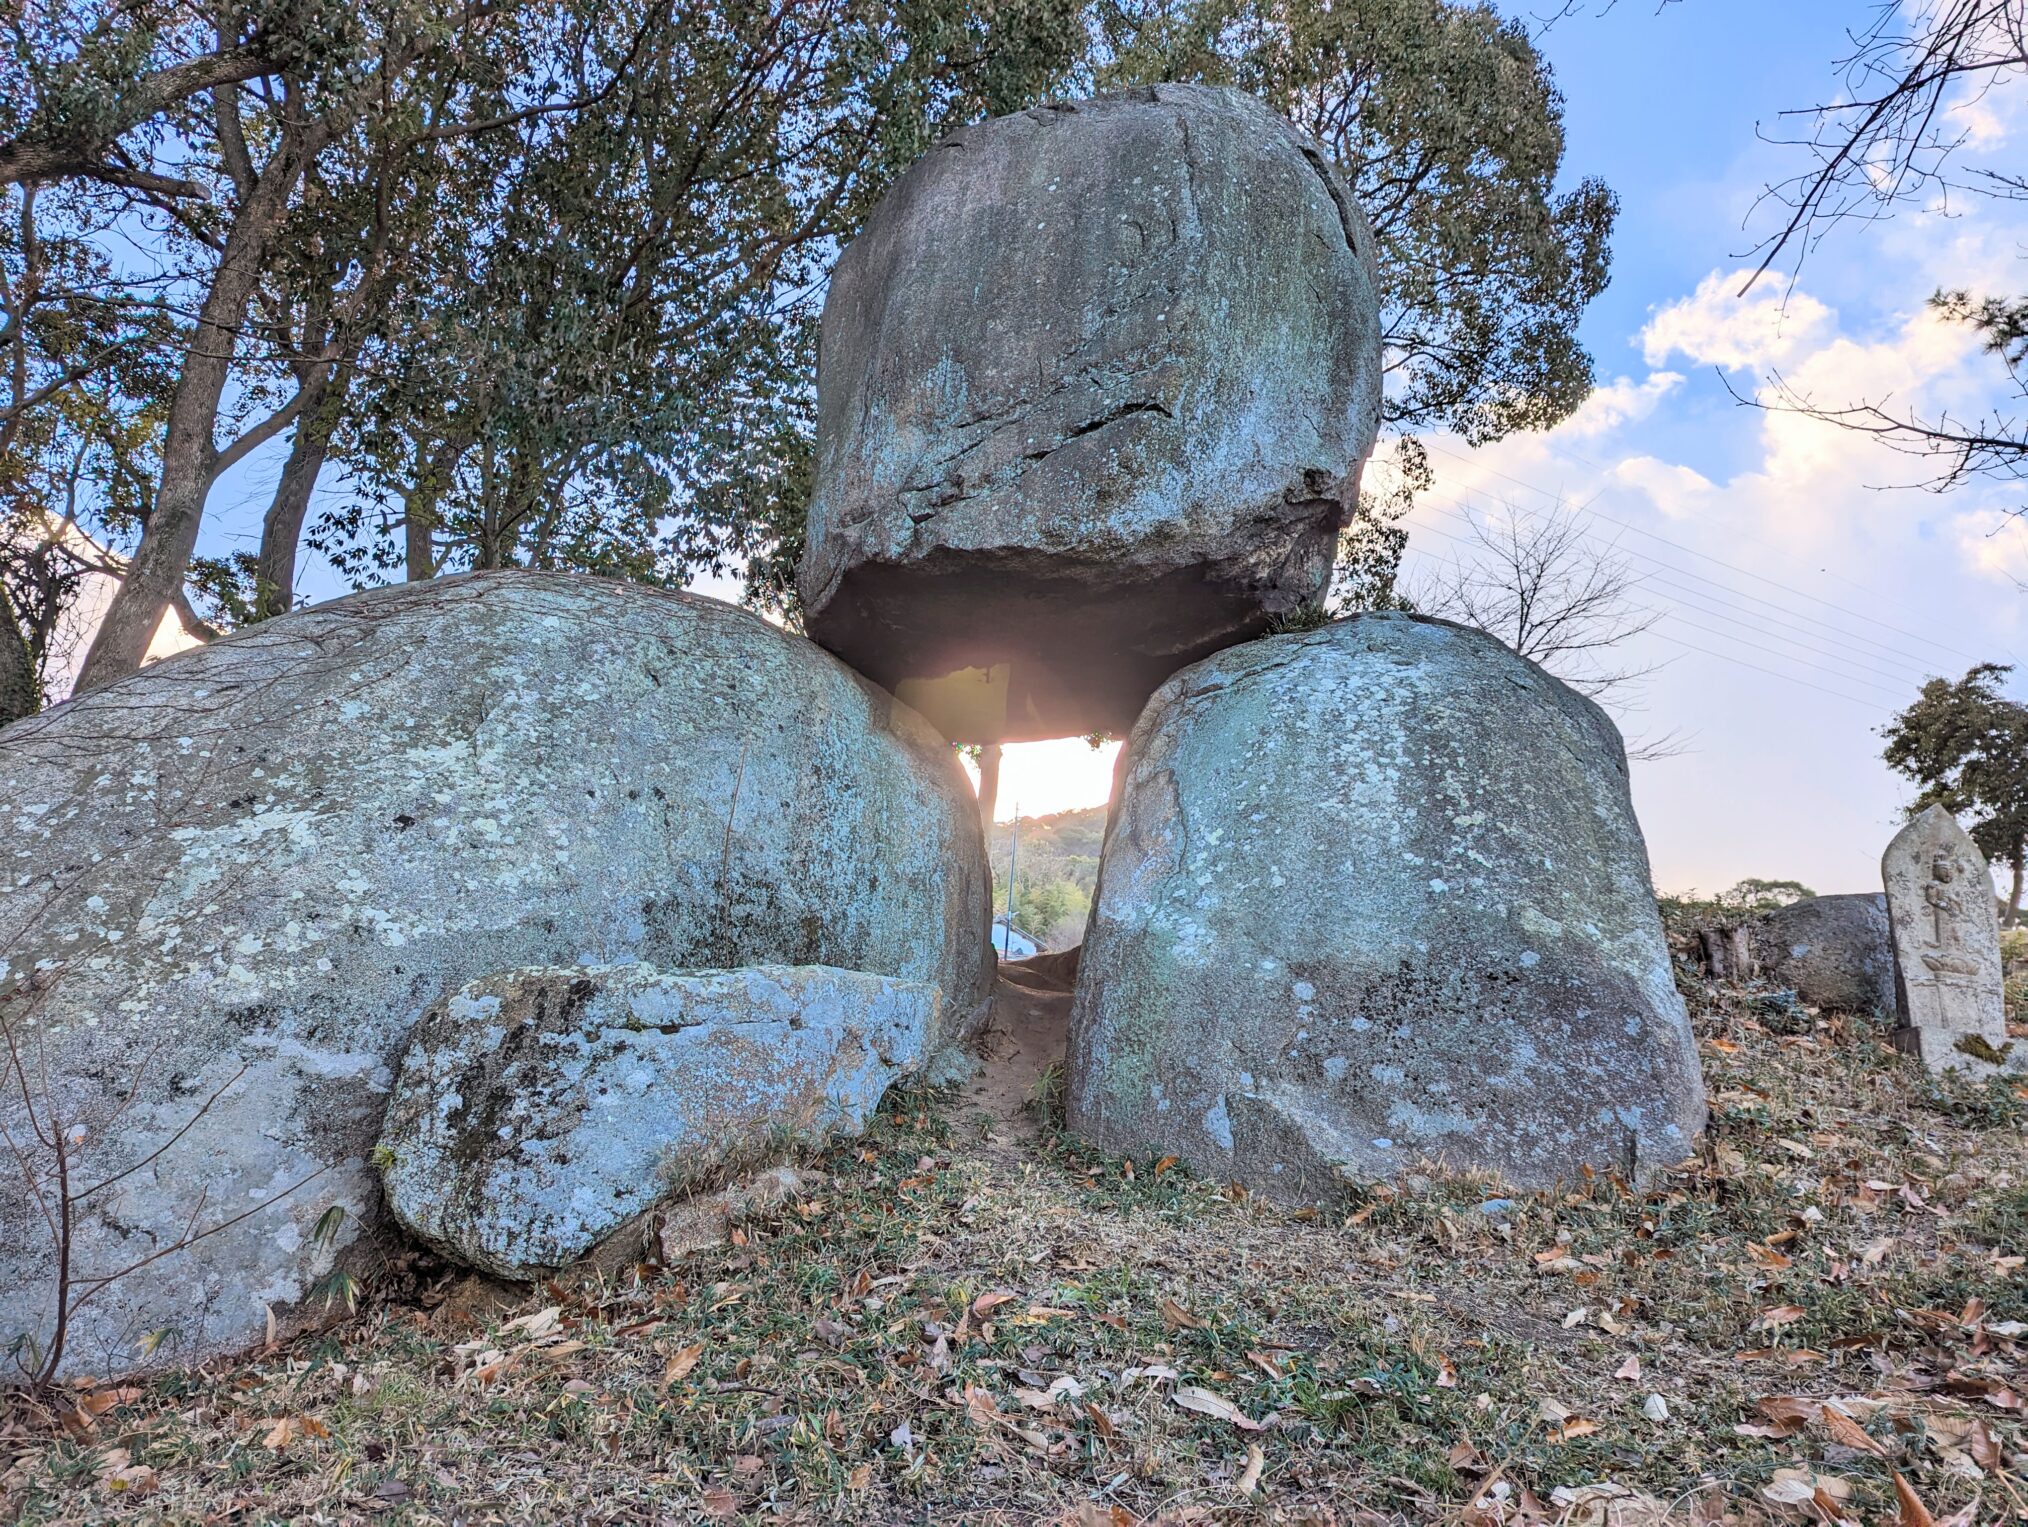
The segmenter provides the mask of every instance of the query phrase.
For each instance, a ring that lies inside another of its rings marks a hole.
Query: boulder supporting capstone
[[[1704,1091],[1686,1013],[1673,981],[1618,732],[1599,707],[1480,631],[1417,616],[1370,614],[1237,647],[1175,675],[1152,699],[1124,751],[1071,1016],[1067,1105],[1071,1129],[1114,1152],[1175,1154],[1200,1173],[1293,1202],[1330,1198],[1349,1182],[1392,1178],[1426,1165],[1490,1172],[1517,1188],[1539,1187],[1594,1169],[1636,1179],[1686,1158],[1705,1119]]]
[[[953,1048],[983,1019],[990,983],[988,880],[976,803],[949,744],[916,715],[806,641],[721,602],[590,577],[504,571],[378,590],[281,617],[95,690],[0,734],[0,1022],[34,1039],[27,1097],[16,1073],[0,1078],[0,1117],[18,1141],[32,1138],[27,1107],[81,1128],[72,1181],[111,1182],[76,1206],[72,1271],[91,1280],[140,1264],[97,1291],[70,1320],[64,1371],[105,1372],[202,1358],[318,1315],[333,1268],[370,1272],[384,1209],[370,1161],[403,1045],[424,1009],[471,979],[524,966],[645,961],[664,969],[820,964],[936,987],[944,999],[926,1047]],[[49,1348],[55,1327],[55,1249],[45,1213],[55,1165],[43,1151],[30,1182],[11,1160],[0,1168],[0,1343]]]

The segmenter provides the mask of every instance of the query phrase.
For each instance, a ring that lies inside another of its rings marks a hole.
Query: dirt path
[[[1046,956],[1037,961],[1014,962],[1002,966],[989,1026],[981,1041],[982,1071],[966,1088],[967,1102],[986,1120],[986,1153],[1004,1166],[1018,1166],[1040,1134],[1040,1121],[1032,1105],[1045,1072],[1064,1058],[1071,991],[1061,960]]]

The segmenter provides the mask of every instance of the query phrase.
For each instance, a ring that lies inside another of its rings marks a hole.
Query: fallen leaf
[[[1272,1421],[1254,1421],[1230,1401],[1211,1391],[1198,1386],[1180,1385],[1171,1393],[1171,1399],[1178,1407],[1222,1420],[1247,1431],[1265,1431]]]
[[[870,1486],[872,1474],[871,1463],[863,1462],[853,1468],[848,1475],[847,1488],[855,1492],[866,1490]]]
[[[101,1485],[111,1493],[128,1495],[136,1498],[148,1494],[157,1486],[157,1472],[151,1467],[143,1465],[129,1465],[101,1474]]]
[[[1562,1326],[1566,1329],[1571,1329],[1583,1323],[1591,1313],[1589,1307],[1580,1307],[1570,1311],[1562,1320]]]
[[[1786,1437],[1799,1433],[1811,1422],[1817,1419],[1822,1406],[1816,1401],[1794,1396],[1770,1396],[1757,1401],[1757,1408],[1777,1428],[1771,1435]]]
[[[702,1508],[707,1515],[719,1518],[728,1518],[736,1516],[741,1512],[740,1498],[722,1485],[711,1485],[702,1490],[701,1500]]]
[[[1642,1411],[1645,1417],[1651,1421],[1661,1423],[1668,1419],[1669,1411],[1666,1400],[1658,1393],[1651,1393],[1642,1404]]]
[[[1893,1472],[1892,1477],[1898,1508],[1898,1527],[1937,1527],[1935,1519],[1899,1472]]]
[[[672,1355],[665,1367],[661,1385],[666,1388],[686,1377],[697,1365],[704,1349],[701,1342],[683,1348]]]
[[[1259,1486],[1264,1467],[1264,1452],[1258,1444],[1249,1444],[1247,1465],[1236,1483],[1240,1493],[1250,1497],[1255,1494]]]
[[[95,1418],[120,1405],[129,1403],[141,1397],[141,1390],[135,1386],[90,1391],[80,1396],[77,1402],[78,1408],[88,1416]]]
[[[1561,1427],[1551,1432],[1548,1439],[1554,1444],[1597,1433],[1600,1429],[1599,1423],[1583,1417],[1574,1417]]]
[[[1630,1354],[1615,1372],[1613,1376],[1617,1379],[1628,1381],[1638,1381],[1642,1375],[1642,1367],[1637,1354]]]
[[[560,1306],[550,1306],[543,1309],[507,1322],[501,1327],[500,1334],[518,1333],[531,1340],[547,1335],[556,1330],[561,1322],[562,1312]]]
[[[975,1316],[982,1316],[987,1312],[1001,1305],[1012,1301],[1018,1297],[1014,1292],[1002,1290],[980,1294],[971,1304],[971,1313]]]
[[[1887,1457],[1888,1449],[1870,1435],[1856,1422],[1832,1405],[1824,1405],[1818,1419],[1834,1441],[1843,1446],[1878,1457]]]
[[[1996,1475],[2001,1472],[2004,1462],[2004,1456],[1998,1442],[1982,1421],[1973,1421],[1966,1440],[1969,1453],[1976,1464],[1987,1473]]]
[[[1782,1305],[1763,1310],[1754,1324],[1756,1328],[1773,1329],[1790,1324],[1802,1318],[1806,1312],[1802,1307],[1791,1305]]]
[[[1820,1495],[1833,1504],[1848,1499],[1852,1491],[1849,1483],[1834,1476],[1817,1474],[1807,1469],[1786,1468],[1776,1470],[1771,1481],[1760,1492],[1764,1499],[1777,1504],[1814,1505]]]
[[[282,1417],[273,1423],[263,1438],[263,1445],[271,1450],[281,1451],[297,1438],[323,1439],[330,1437],[329,1429],[314,1417],[306,1415]]]
[[[1162,1301],[1161,1310],[1165,1328],[1169,1330],[1184,1329],[1206,1329],[1207,1322],[1192,1315],[1173,1299],[1165,1297]]]

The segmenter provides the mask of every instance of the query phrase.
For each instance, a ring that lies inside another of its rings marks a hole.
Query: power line
[[[1756,616],[1802,630],[1812,626],[1837,639],[1876,649],[1879,654],[1909,670],[1914,683],[1931,676],[1933,671],[1921,660],[1903,653],[1900,649],[1761,596],[1754,595],[1725,582],[1689,570],[1656,555],[1626,546],[1616,539],[1603,540],[1584,535],[1591,544],[1610,549],[1614,554],[1638,559],[1694,583],[1704,584],[1778,614]],[[1470,515],[1473,506],[1455,498],[1445,499],[1431,495],[1424,502],[1453,504]]]
[[[1913,616],[1920,618],[1924,613],[1904,599],[1875,588],[1827,568],[1817,569],[1819,575],[1836,580],[1861,593],[1893,605]],[[1562,442],[1558,442],[1551,448],[1603,474],[1612,470]],[[1744,538],[1771,551],[1780,552],[1778,548],[1764,538],[1741,531]],[[1973,655],[1940,643],[1932,643],[1958,656],[1976,659]]]
[[[1887,659],[1903,668],[1900,672],[1866,661],[1842,648],[1828,648],[1819,644],[1819,633],[1778,615],[1766,614],[1701,590],[1689,589],[1636,566],[1630,568],[1636,582],[1644,586],[1653,585],[1674,590],[1678,600],[1687,601],[1691,610],[1722,620],[1730,619],[1774,640],[1798,646],[1807,651],[1845,663],[1856,672],[1861,671],[1891,680],[1905,688],[1896,690],[1897,695],[1931,677],[1892,649],[1884,649]],[[1589,544],[1619,555],[1653,562],[1669,572],[1675,569],[1644,554],[1609,543],[1594,542],[1579,534]],[[1459,506],[1462,511],[1446,509],[1433,502],[1434,511],[1463,521],[1477,528],[1467,506]],[[1729,586],[1685,572],[1684,576],[1733,593]],[[1470,544],[1431,525],[1420,527],[1461,544]],[[1850,635],[1820,622],[1812,622],[1831,636],[1844,638]],[[1787,628],[1786,632],[1767,629],[1768,624]],[[1721,605],[1724,609],[1711,609],[1710,604]]]
[[[1975,662],[1980,661],[1977,656],[1934,639],[1878,620],[1876,616],[1854,611],[1817,596],[1689,547],[1641,527],[1592,508],[1587,504],[1575,506],[1596,517],[1700,559],[1853,618],[1878,625],[1897,634]],[[1561,502],[1562,497],[1493,468],[1485,466],[1440,444],[1426,446],[1468,466],[1473,466],[1546,498]]]
[[[1884,708],[1881,702],[1831,689],[1796,675],[1765,667],[1732,654],[1713,651],[1669,633],[1650,628],[1643,634],[1691,652],[1729,663],[1861,706],[1876,714]],[[1660,617],[1747,648],[1777,661],[1793,662],[1828,674],[1834,678],[1893,693],[1856,676],[1762,647],[1730,633],[1715,631],[1684,620],[1675,611],[1659,612]],[[1438,528],[1424,526],[1439,536],[1462,545],[1471,544]]]

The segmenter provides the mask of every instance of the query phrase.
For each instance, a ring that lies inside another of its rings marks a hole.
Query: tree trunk
[[[343,409],[351,375],[349,362],[341,361],[328,373],[311,382],[311,393],[295,427],[289,454],[264,521],[258,559],[254,620],[263,620],[292,610],[297,552],[314,489],[329,450],[331,436]]]
[[[405,564],[407,581],[425,581],[437,575],[433,534],[439,521],[436,508],[461,458],[470,447],[470,438],[459,432],[438,443],[433,452],[426,453],[421,443],[417,448],[415,478],[404,495]]]
[[[2024,859],[2028,859],[2028,846],[2018,846],[2011,857],[2011,886],[2003,926],[2009,930],[2019,926],[2020,911],[2024,887]]]
[[[33,713],[38,709],[38,686],[31,651],[4,584],[0,584],[0,727]]]
[[[990,842],[1002,760],[1002,746],[996,743],[981,746],[978,759],[979,778],[978,785],[978,804],[982,831]]]
[[[214,434],[222,394],[230,374],[234,348],[269,247],[309,157],[320,148],[327,133],[313,130],[311,142],[289,132],[264,169],[253,191],[235,216],[189,346],[169,410],[160,481],[136,554],[107,609],[75,686],[79,693],[129,674],[139,668],[164,614],[182,584],[196,541],[218,454]]]
[[[1698,932],[1707,974],[1714,980],[1742,983],[1753,979],[1754,967],[1748,930],[1743,926],[1706,928]]]

